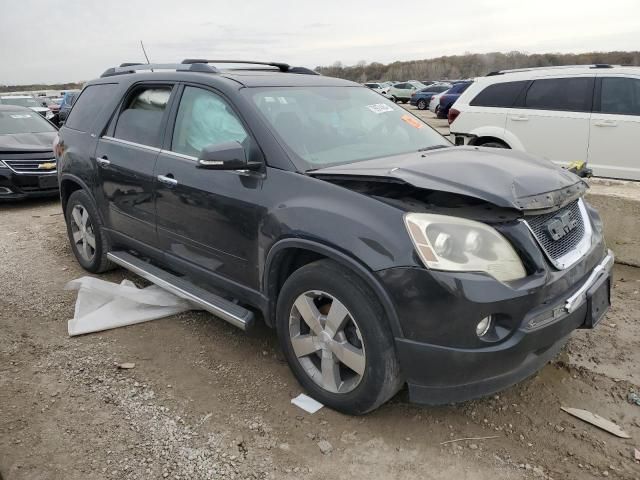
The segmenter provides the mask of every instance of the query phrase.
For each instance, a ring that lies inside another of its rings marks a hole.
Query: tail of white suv
[[[596,176],[640,180],[640,161],[635,140],[640,134],[640,67],[626,67],[606,65],[579,66],[516,70],[497,72],[477,79],[455,103],[450,113],[451,133],[458,145],[467,144],[517,149],[545,157],[564,166],[575,161],[586,161]]]

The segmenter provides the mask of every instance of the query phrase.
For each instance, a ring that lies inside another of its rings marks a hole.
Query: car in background
[[[64,93],[58,114],[58,121],[61,126],[66,120],[72,107],[75,100],[80,92],[78,91],[68,91]]]
[[[447,118],[449,111],[451,107],[456,101],[469,87],[473,82],[471,81],[460,81],[456,83],[439,98],[439,106],[437,114],[438,118]]]
[[[383,83],[372,82],[368,82],[363,84],[365,86],[377,92],[378,93],[384,94],[388,92],[389,87],[388,87]]]
[[[449,89],[453,85],[447,84],[433,84],[421,90],[417,91],[411,96],[410,100],[410,104],[417,107],[420,110],[424,110],[428,108],[430,102],[432,97],[437,94],[442,93]]]
[[[421,89],[427,87],[420,82],[413,80],[409,80],[409,81],[397,83],[390,88],[388,92],[391,96],[394,102],[407,103],[410,99],[412,94]]]
[[[53,150],[53,143],[57,133],[56,127],[30,108],[19,106],[2,104],[0,108],[0,200],[15,200],[30,197],[57,196],[59,192],[57,174],[57,165]]]
[[[37,98],[30,95],[7,95],[5,96],[0,96],[0,104],[18,106],[30,108],[33,111],[38,113],[49,120],[54,116],[50,109],[42,104]]]
[[[429,103],[429,110],[437,115],[439,111],[440,105],[440,99],[446,92],[447,94],[448,89],[443,92],[433,95]]]
[[[640,180],[640,165],[636,140],[640,135],[640,67],[597,64],[593,65],[524,69],[500,71],[478,79],[457,101],[451,114],[451,132],[457,145],[470,144],[519,150],[543,157],[564,166],[584,161],[596,176],[633,180]]]

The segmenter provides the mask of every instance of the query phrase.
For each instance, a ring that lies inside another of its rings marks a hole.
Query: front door
[[[128,94],[109,128],[106,134],[99,139],[95,156],[99,171],[98,192],[102,197],[103,214],[108,227],[123,236],[154,247],[157,242],[155,227],[155,214],[153,198],[155,164],[160,151],[163,127],[166,121],[167,106],[172,90],[172,86],[143,85],[135,88]]]
[[[165,149],[159,155],[155,171],[158,180],[156,185],[156,213],[159,242],[166,255],[194,270],[205,269],[208,274],[216,275],[248,285],[254,283],[256,276],[256,253],[261,213],[256,201],[250,201],[261,188],[263,179],[261,174],[232,171],[210,170],[197,168],[197,159],[202,148],[209,145],[234,141],[242,142],[249,151],[252,141],[236,113],[222,97],[209,90],[192,86],[185,86],[176,115],[171,141],[165,142]]]
[[[601,176],[636,180],[640,180],[640,161],[636,141],[640,135],[640,77],[607,76],[598,80],[596,102],[591,120],[590,140],[589,145],[588,164],[595,175]]]
[[[593,76],[537,79],[528,87],[522,104],[508,110],[506,125],[506,131],[516,137],[526,152],[543,157],[562,165],[577,161],[586,161],[589,138],[589,125],[594,81]]]

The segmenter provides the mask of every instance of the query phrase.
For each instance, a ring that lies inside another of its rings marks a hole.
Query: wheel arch
[[[315,241],[303,239],[285,239],[279,241],[271,247],[267,255],[262,277],[262,290],[269,300],[269,306],[265,321],[270,326],[275,326],[275,308],[280,290],[288,277],[297,269],[311,262],[322,259],[330,259],[354,272],[373,292],[382,304],[392,332],[395,337],[402,337],[402,329],[391,300],[386,291],[367,266],[350,256],[333,247]]]

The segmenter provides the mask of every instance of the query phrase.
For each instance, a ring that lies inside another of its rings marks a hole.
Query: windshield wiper
[[[438,149],[445,148],[449,148],[449,145],[432,145],[434,146],[424,147],[417,150],[419,152],[423,152]]]

